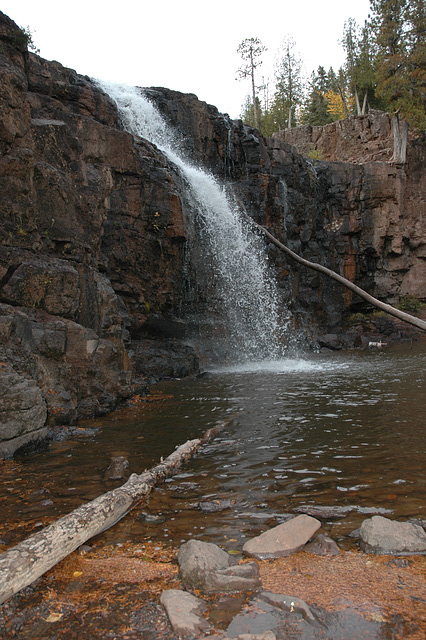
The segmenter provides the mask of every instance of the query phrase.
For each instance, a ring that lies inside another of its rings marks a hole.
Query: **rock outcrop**
[[[10,396],[2,405],[3,422],[0,437],[9,456],[17,448],[43,437],[46,424],[65,424],[86,416],[103,415],[134,393],[143,393],[151,379],[187,375],[198,369],[197,353],[187,343],[197,316],[215,311],[221,304],[199,284],[194,289],[194,267],[188,264],[185,221],[193,215],[179,171],[154,145],[123,130],[115,104],[94,82],[72,70],[27,52],[20,29],[0,12],[0,236],[0,361],[7,364],[6,390],[15,375],[18,389],[31,388],[26,403]],[[383,162],[359,164],[305,160],[291,144],[277,136],[266,140],[257,132],[192,96],[161,88],[146,90],[165,118],[180,131],[185,152],[219,177],[232,182],[237,197],[249,213],[295,251],[310,260],[323,263],[392,305],[405,295],[424,297],[426,247],[422,207],[424,203],[424,148],[419,144],[410,146],[407,167],[395,167]],[[311,337],[338,332],[347,313],[364,309],[364,304],[336,284],[287,260],[272,244],[268,250],[278,278],[283,302],[289,303],[296,325],[305,328]],[[382,131],[373,118],[369,126],[379,140]],[[388,132],[379,144],[388,145]]]
[[[115,105],[93,82],[56,62],[48,62],[26,51],[20,30],[4,14],[0,14],[0,183],[2,196],[0,206],[0,321],[0,358],[15,370],[16,390],[27,388],[24,401],[6,394],[2,407],[1,440],[5,441],[0,452],[6,455],[46,434],[46,415],[48,424],[65,424],[84,416],[103,415],[134,393],[145,393],[149,380],[198,370],[197,356],[188,346],[176,343],[174,318],[181,303],[185,239],[179,179],[175,169],[151,143],[135,139],[121,128]],[[164,357],[164,351],[173,351],[172,366]],[[151,338],[148,350],[139,340]],[[3,382],[7,389],[13,379],[4,377]]]
[[[392,124],[389,115],[379,111],[372,111],[364,116],[353,116],[322,126],[316,126],[306,125],[284,130],[273,134],[273,138],[295,146],[299,153],[307,157],[314,157],[327,161],[350,162],[358,164],[379,161],[386,162],[391,159],[393,152]]]

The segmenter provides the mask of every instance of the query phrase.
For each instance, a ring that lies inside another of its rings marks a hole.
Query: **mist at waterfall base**
[[[196,279],[195,288],[210,310],[210,316],[199,317],[198,328],[202,352],[213,362],[241,368],[268,368],[293,367],[295,363],[288,357],[293,346],[288,311],[279,299],[272,269],[269,265],[263,240],[254,232],[240,210],[229,186],[223,185],[210,173],[194,164],[183,152],[178,133],[168,126],[155,107],[139,88],[96,81],[116,103],[125,129],[134,135],[147,139],[158,147],[181,173],[186,187],[181,195],[187,213],[185,222],[189,244],[189,253]]]

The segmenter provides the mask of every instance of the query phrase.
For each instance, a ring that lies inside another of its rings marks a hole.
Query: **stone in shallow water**
[[[232,638],[226,637],[222,640],[277,640],[277,636],[271,631],[270,630],[260,633],[253,634],[247,633],[249,634],[239,634],[236,638]]]
[[[262,592],[248,603],[232,621],[226,631],[228,638],[251,638],[251,633],[256,638],[269,631],[273,633],[276,638],[324,638],[324,635],[314,635],[318,631],[323,633],[325,628],[312,608],[300,598],[267,592]]]
[[[295,512],[304,513],[313,517],[319,518],[330,519],[337,519],[346,517],[348,513],[353,511],[357,508],[354,506],[330,506],[308,505],[302,505],[294,509]]]
[[[160,601],[165,609],[171,625],[176,634],[183,638],[190,638],[197,637],[200,632],[209,630],[211,626],[203,616],[206,606],[204,602],[191,594],[187,592],[176,589],[170,589],[161,594]]]
[[[341,552],[339,548],[335,541],[328,536],[324,534],[318,534],[318,536],[311,542],[306,545],[303,550],[305,552],[321,556],[330,555],[337,555]]]
[[[414,523],[393,521],[382,516],[374,516],[371,518],[363,521],[360,530],[360,542],[365,551],[370,553],[395,555],[404,554],[426,554],[426,534],[421,526]]]
[[[199,589],[204,592],[252,591],[258,589],[261,585],[259,577],[259,569],[257,564],[253,562],[239,565],[237,561],[216,545],[198,540],[191,540],[181,546],[177,556],[180,576],[184,586]]]
[[[319,521],[307,515],[300,515],[282,524],[275,527],[248,541],[244,544],[243,551],[248,556],[264,559],[287,556],[297,552],[301,548],[305,545],[308,541],[321,526]]]

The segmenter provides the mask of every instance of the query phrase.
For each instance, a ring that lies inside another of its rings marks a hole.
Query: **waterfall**
[[[191,205],[193,229],[190,234],[200,258],[196,271],[203,269],[210,282],[208,290],[213,291],[215,311],[221,316],[226,332],[226,346],[215,350],[220,357],[235,362],[279,359],[283,355],[284,319],[285,313],[280,312],[276,288],[267,263],[267,257],[262,240],[252,231],[242,215],[230,192],[211,174],[192,164],[180,149],[178,134],[166,124],[159,112],[139,88],[97,81],[100,86],[116,102],[124,128],[134,135],[144,138],[156,145],[178,169],[183,177],[188,190],[183,199]],[[216,336],[213,341],[220,342],[220,338]]]

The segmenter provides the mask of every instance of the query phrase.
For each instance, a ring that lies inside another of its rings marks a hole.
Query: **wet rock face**
[[[425,297],[421,288],[426,276],[426,233],[424,228],[422,194],[425,188],[425,150],[421,143],[413,140],[409,145],[407,166],[397,168],[387,162],[392,144],[388,116],[380,113],[307,130],[303,126],[276,135],[266,140],[255,130],[218,113],[215,109],[188,96],[166,89],[150,90],[150,97],[170,123],[184,132],[186,144],[190,153],[219,176],[229,178],[250,215],[273,232],[275,236],[308,260],[326,265],[378,298],[397,305],[401,296]],[[349,312],[362,311],[364,303],[336,282],[290,261],[271,245],[269,251],[276,270],[283,297],[289,304],[299,323],[324,333],[339,327]],[[295,145],[305,154],[318,143],[325,159],[313,162],[299,155]]]

